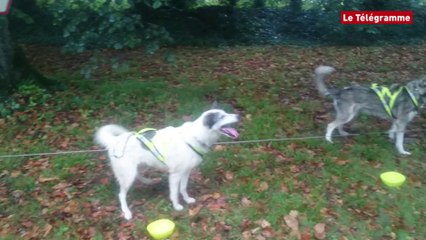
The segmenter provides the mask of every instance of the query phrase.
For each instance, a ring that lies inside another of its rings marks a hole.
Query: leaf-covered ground
[[[35,66],[48,76],[59,80],[67,86],[65,91],[48,92],[31,85],[22,88],[0,108],[4,117],[0,118],[0,154],[7,154],[96,149],[92,137],[96,128],[106,123],[119,123],[134,131],[144,127],[161,127],[180,124],[206,110],[214,99],[218,99],[226,108],[242,115],[244,119],[240,127],[241,140],[273,138],[308,138],[269,143],[228,145],[217,145],[191,177],[189,191],[198,201],[181,212],[174,211],[168,199],[166,178],[156,185],[148,186],[136,183],[128,197],[135,218],[128,222],[122,218],[117,197],[118,189],[104,154],[94,153],[0,159],[0,238],[6,239],[149,239],[145,229],[148,222],[165,217],[175,221],[177,228],[171,239],[422,239],[426,234],[426,210],[425,113],[420,114],[410,126],[405,147],[414,154],[407,157],[400,157],[384,133],[389,127],[389,122],[361,115],[348,129],[360,136],[335,139],[335,144],[329,144],[322,138],[309,138],[323,135],[327,122],[333,118],[330,101],[319,96],[312,84],[312,70],[319,64],[331,65],[339,69],[328,84],[344,86],[353,82],[363,84],[405,82],[426,73],[426,45],[408,46],[360,47],[243,47],[222,49],[184,48],[173,49],[176,60],[173,65],[163,62],[164,49],[154,56],[147,56],[140,50],[101,53],[103,58],[116,57],[129,61],[129,66],[113,69],[107,64],[101,65],[90,79],[83,79],[78,72],[90,55],[61,55],[59,49],[48,46],[27,46],[26,50]],[[395,169],[407,175],[407,183],[399,189],[386,188],[379,180],[380,173]]]

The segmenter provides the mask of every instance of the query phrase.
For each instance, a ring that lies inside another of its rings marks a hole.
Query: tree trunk
[[[8,95],[12,89],[18,86],[23,81],[27,81],[41,86],[45,88],[56,89],[62,89],[62,87],[54,80],[47,78],[31,65],[21,47],[15,45],[12,41],[8,26],[8,19],[4,16],[0,16],[0,97],[3,96]]]
[[[6,95],[13,86],[16,81],[14,71],[13,64],[14,50],[11,40],[9,31],[7,18],[4,16],[0,16],[0,96]]]

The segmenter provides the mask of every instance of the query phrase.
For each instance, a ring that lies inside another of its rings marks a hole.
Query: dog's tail
[[[324,82],[324,81],[331,73],[335,72],[335,69],[333,67],[327,66],[320,66],[315,69],[314,80],[316,86],[319,92],[322,96],[326,96],[332,94],[326,86]]]
[[[108,125],[104,126],[97,130],[95,134],[95,143],[96,143],[104,147],[106,147],[110,146],[116,142],[116,138],[122,134],[128,132],[128,130],[122,127],[117,125],[111,124],[112,125]]]

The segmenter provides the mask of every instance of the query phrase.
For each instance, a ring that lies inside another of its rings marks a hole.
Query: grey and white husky
[[[314,81],[319,93],[323,96],[329,96],[333,98],[334,107],[336,111],[336,119],[328,124],[325,138],[332,143],[332,132],[337,128],[340,134],[344,136],[349,134],[343,129],[343,125],[352,120],[359,112],[385,119],[392,119],[392,125],[389,131],[389,137],[395,141],[395,146],[400,154],[408,155],[411,153],[407,151],[403,147],[405,129],[407,125],[417,114],[420,108],[423,107],[426,100],[426,77],[408,82],[405,86],[401,86],[393,85],[385,90],[386,92],[374,89],[370,87],[357,85],[346,87],[342,89],[328,89],[323,81],[336,70],[332,67],[328,66],[320,66],[315,69],[314,76]],[[389,99],[391,104],[387,103]]]

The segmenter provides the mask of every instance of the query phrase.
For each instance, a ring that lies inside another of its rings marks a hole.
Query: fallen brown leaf
[[[280,186],[280,191],[283,192],[288,193],[289,191],[288,186],[284,183],[283,182]]]
[[[214,147],[214,151],[221,152],[226,150],[226,146],[224,145],[215,145]]]
[[[49,177],[51,178],[46,177],[48,178],[41,176],[38,178],[38,182],[41,183],[50,182],[58,180],[60,180],[56,177]]]
[[[204,206],[202,205],[198,205],[198,206],[191,208],[189,208],[188,213],[188,215],[192,217],[198,215],[198,214],[202,208]]]
[[[263,236],[267,238],[272,238],[274,236],[274,232],[271,227],[270,227],[263,229],[262,233],[262,237]]]
[[[244,230],[249,229],[252,223],[249,219],[246,218],[245,217],[240,225],[240,227]]]
[[[209,201],[206,205],[207,208],[211,211],[216,211],[223,212],[229,210],[230,207],[225,197],[221,197],[217,198],[217,199],[213,197],[214,200],[213,201]]]
[[[18,170],[16,171],[12,171],[11,175],[9,175],[13,178],[15,178],[22,174],[22,172]]]
[[[300,167],[296,165],[292,165],[290,166],[290,170],[292,173],[296,173],[300,172]]]
[[[53,226],[49,224],[46,224],[45,228],[44,229],[44,235],[43,236],[45,237],[50,233],[53,228]]]
[[[203,196],[199,197],[199,201],[202,202],[204,202],[214,197],[213,196],[212,194],[204,194],[206,195],[201,195]]]
[[[64,138],[66,139],[63,139],[62,144],[61,142],[60,146],[62,149],[67,149],[69,146],[70,139],[68,138]]]
[[[260,235],[258,235],[258,237],[257,235],[255,239],[258,240],[266,240],[266,238],[264,236]]]
[[[263,228],[263,229],[268,228],[272,227],[271,226],[271,225],[267,220],[263,219],[260,220],[255,222],[257,224]]]
[[[249,240],[253,239],[253,234],[252,236],[251,231],[247,230],[248,231],[244,231],[242,234],[242,239],[245,240]]]
[[[222,234],[217,234],[211,239],[214,240],[222,240],[223,239],[221,235]]]
[[[256,190],[259,192],[263,192],[267,190],[268,190],[269,186],[267,182],[261,182]]]
[[[307,227],[305,227],[302,232],[301,235],[301,240],[311,240],[312,236],[311,237],[310,229]]]
[[[291,210],[289,214],[290,215],[285,216],[284,219],[287,225],[291,230],[291,231],[290,235],[296,237],[297,239],[301,239],[301,234],[299,230],[298,213],[299,215],[298,211],[295,210]]]
[[[319,223],[314,226],[314,234],[316,238],[321,240],[326,238],[325,229],[325,224],[323,223]]]
[[[101,185],[108,185],[110,181],[108,177],[103,177],[105,178],[101,178],[100,181]]]
[[[220,194],[222,193],[216,192],[212,194],[214,195],[212,196],[214,199],[218,199],[221,198],[222,195]]]
[[[333,160],[335,164],[341,166],[341,165],[345,165],[351,162],[350,161],[350,160],[343,159],[339,158],[336,158]]]
[[[232,226],[225,223],[226,222],[221,221],[219,222],[215,222],[215,228],[217,232],[221,232],[226,231],[226,232],[232,230]]]
[[[233,180],[234,178],[234,173],[230,171],[226,171],[225,174],[225,179],[229,181]]]
[[[247,197],[243,197],[241,200],[241,202],[242,206],[247,207],[249,207],[252,203]]]
[[[77,213],[78,213],[80,209],[78,203],[76,202],[77,201],[71,200],[67,202],[65,207],[63,208],[63,212],[72,214]]]
[[[28,220],[26,220],[22,222],[21,225],[27,228],[29,228],[33,226],[33,222]]]

